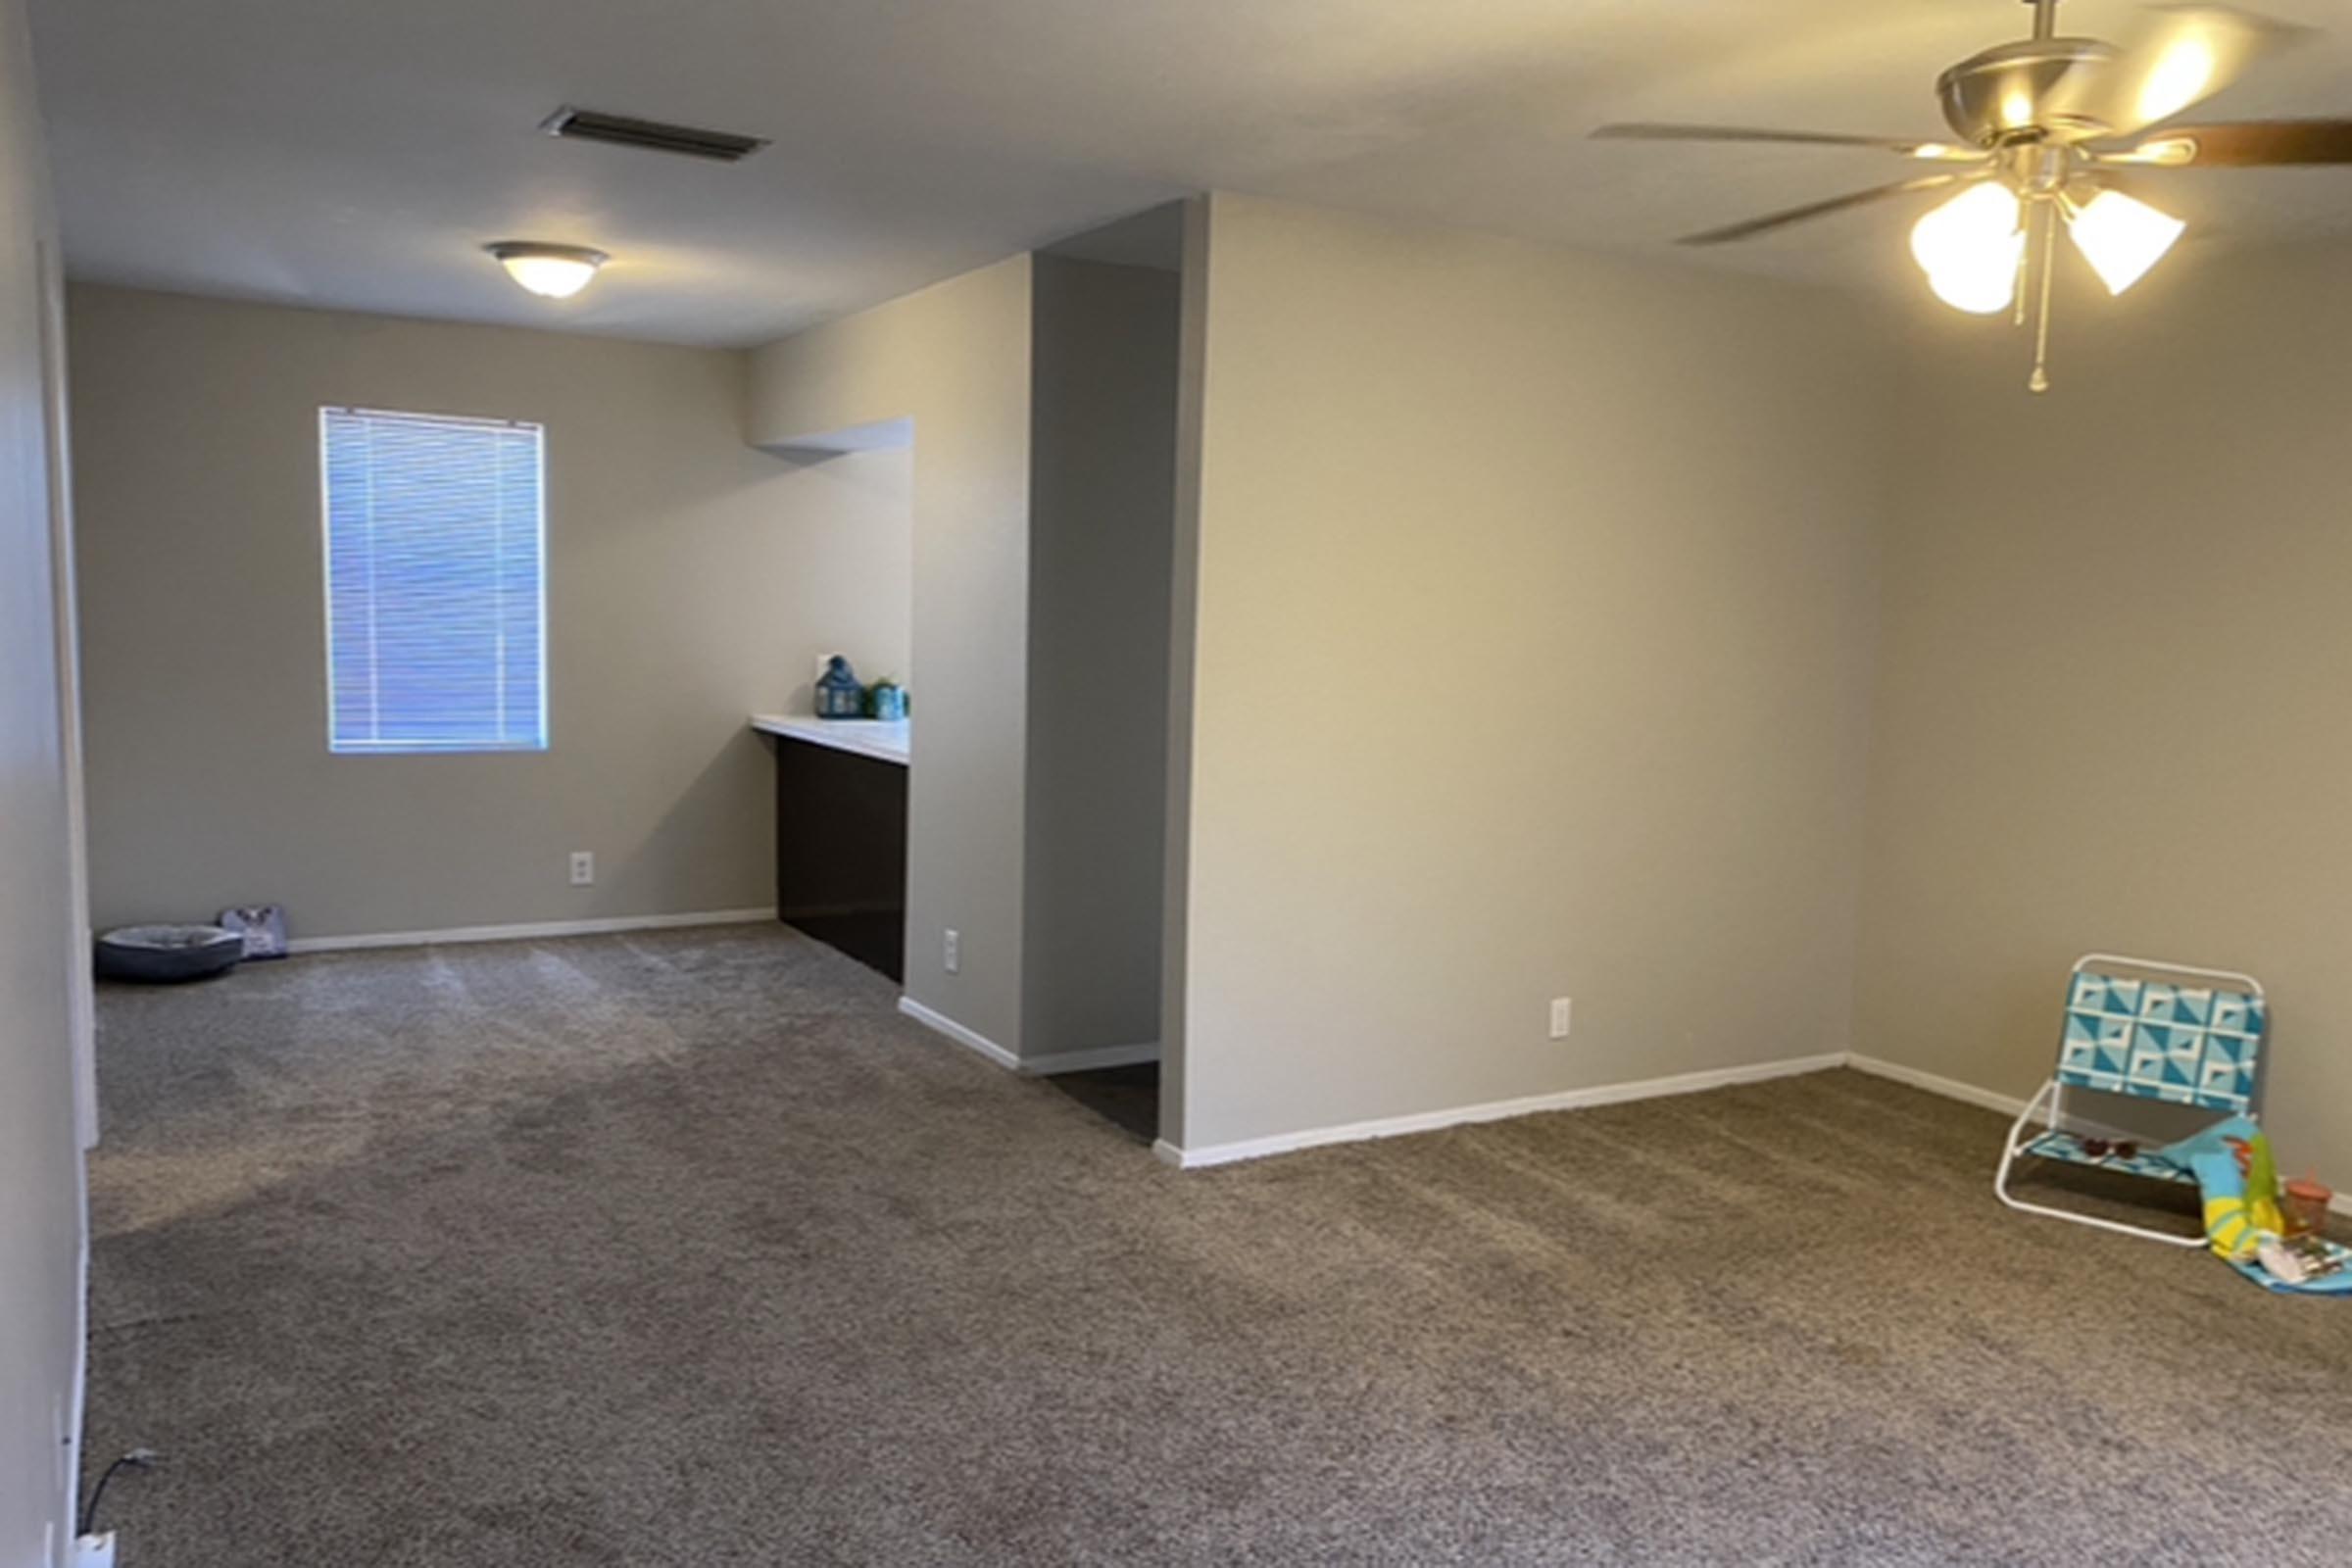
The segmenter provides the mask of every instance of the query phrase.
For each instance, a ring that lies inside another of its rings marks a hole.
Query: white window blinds
[[[352,753],[433,753],[545,749],[547,743],[544,628],[543,430],[534,424],[329,408],[321,411],[331,750]]]

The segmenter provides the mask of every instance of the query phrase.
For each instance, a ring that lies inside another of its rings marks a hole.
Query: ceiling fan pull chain
[[[2015,287],[2014,326],[2021,328],[2027,324],[2028,317],[2033,249],[2030,238],[2028,243],[2019,247]],[[2033,220],[2030,214],[2027,220],[2030,226]]]
[[[2029,384],[2030,390],[2036,393],[2046,392],[2050,384],[2046,369],[2050,325],[2052,286],[2058,215],[2054,207],[2046,203],[2038,203],[2042,225],[2041,268],[2035,363]]]

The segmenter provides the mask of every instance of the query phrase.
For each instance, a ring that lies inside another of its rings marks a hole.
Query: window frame
[[[320,580],[323,617],[324,712],[328,753],[338,757],[412,757],[537,754],[553,748],[549,690],[552,664],[548,610],[547,428],[542,422],[499,416],[438,414],[328,403],[318,407],[317,432],[319,500]],[[532,438],[534,505],[532,536],[536,559],[535,578],[538,671],[534,740],[503,742],[462,741],[345,741],[337,734],[333,483],[329,449],[331,421],[337,416],[528,432]]]

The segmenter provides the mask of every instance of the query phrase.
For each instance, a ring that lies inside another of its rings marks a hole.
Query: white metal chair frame
[[[2187,1236],[2026,1200],[2009,1191],[2010,1174],[2016,1161],[2035,1140],[2025,1136],[2026,1130],[2046,1103],[2042,1134],[2065,1131],[2065,1083],[2054,1073],[2020,1113],[2008,1135],[1994,1184],[1998,1200],[2011,1208],[2186,1248],[2200,1248],[2209,1244],[2201,1225],[2197,1234]],[[2134,974],[2230,982],[2264,1006],[2264,1026],[2255,1066],[2257,1086],[2267,1065],[2270,1025],[2267,995],[2258,979],[2248,974],[2105,954],[2090,954],[2078,960],[2070,974],[2070,1000],[2074,978],[2088,972],[2106,974],[2111,968],[2131,971]],[[2249,1103],[2245,1115],[2259,1124],[2259,1105]]]

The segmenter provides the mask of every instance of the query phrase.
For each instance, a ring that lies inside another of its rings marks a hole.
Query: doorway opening
[[[1149,1144],[1158,1137],[1180,366],[1185,204],[1171,203],[1054,244],[1034,257],[1023,1013],[1023,1063],[1078,1102]]]

